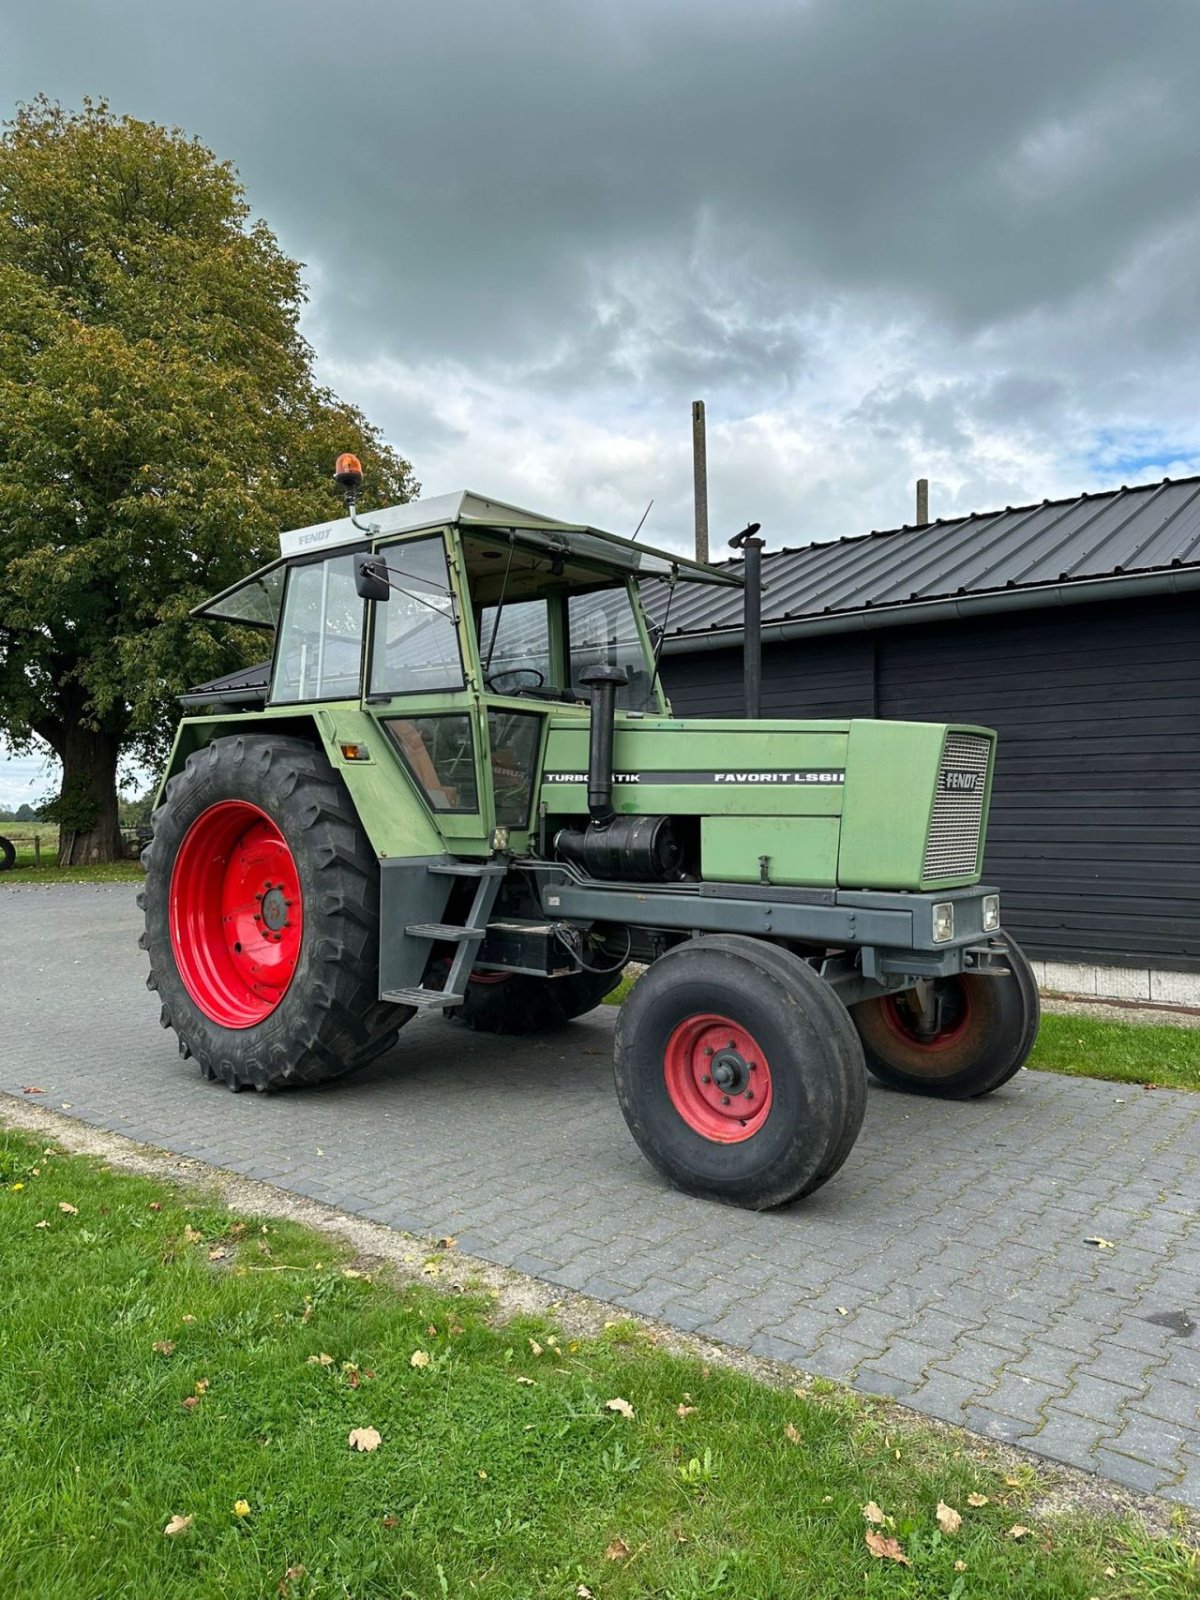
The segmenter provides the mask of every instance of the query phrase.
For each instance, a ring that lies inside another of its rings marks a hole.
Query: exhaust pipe
[[[617,688],[628,685],[628,674],[623,668],[606,665],[598,665],[585,669],[578,682],[591,689],[589,728],[589,755],[587,797],[592,827],[607,828],[616,816],[612,803],[613,761],[615,718],[615,700]]]
[[[761,609],[763,540],[757,537],[761,524],[752,523],[729,541],[731,547],[741,551],[744,557],[744,621],[743,634],[745,715],[747,719],[758,719],[761,715]]]

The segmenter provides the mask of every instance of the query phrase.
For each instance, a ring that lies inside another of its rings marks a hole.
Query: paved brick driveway
[[[237,1096],[202,1082],[158,1025],[155,998],[146,992],[131,886],[0,889],[0,1091],[40,1084],[50,1108],[68,1103],[73,1116],[419,1233],[457,1235],[464,1250],[874,1392],[1141,1489],[1200,1503],[1200,1097],[1028,1073],[987,1101],[969,1105],[927,1103],[872,1089],[863,1136],[841,1176],[811,1200],[787,1212],[755,1216],[683,1197],[666,1188],[640,1158],[619,1117],[609,1081],[613,1013],[605,1009],[559,1034],[531,1041],[478,1040],[442,1019],[411,1024],[395,1054],[348,1081],[292,1097]],[[1115,1242],[1111,1251],[1084,1242],[1096,1234]]]

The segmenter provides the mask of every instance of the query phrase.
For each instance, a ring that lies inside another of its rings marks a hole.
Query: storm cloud
[[[714,540],[754,516],[774,542],[794,544],[908,520],[915,476],[930,476],[934,514],[944,515],[1200,467],[1200,429],[1194,399],[1200,317],[1200,104],[1194,92],[1200,11],[1190,0],[960,0],[739,0],[647,0],[317,4],[310,0],[215,0],[203,7],[48,0],[9,12],[0,93],[10,104],[43,90],[68,102],[103,94],[117,110],[187,127],[240,167],[252,205],[306,264],[312,298],[305,322],[326,379],[380,422],[431,493],[466,485],[628,531],[654,496],[647,537],[684,547],[690,524],[690,400],[707,401]]]

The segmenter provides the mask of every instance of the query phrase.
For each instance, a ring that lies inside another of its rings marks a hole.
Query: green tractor
[[[615,1034],[616,1093],[632,1135],[651,1164],[684,1191],[760,1210],[812,1193],[842,1166],[862,1125],[867,1069],[890,1088],[956,1099],[988,1094],[1021,1068],[1038,1029],[1038,992],[1026,960],[1001,929],[998,895],[979,885],[995,738],[983,728],[870,720],[678,719],[665,699],[642,598],[649,583],[740,584],[737,575],[466,492],[357,515],[358,462],[338,458],[348,516],[281,535],[281,557],[193,612],[270,633],[271,661],[191,692],[158,799],[143,899],[150,986],[183,1054],[232,1089],[273,1090],[325,1081],[381,1056],[418,1012],[444,1012],[478,1032],[531,1033],[559,1026],[599,1005],[631,961],[647,967],[621,1008]],[[752,625],[748,682],[758,671]]]

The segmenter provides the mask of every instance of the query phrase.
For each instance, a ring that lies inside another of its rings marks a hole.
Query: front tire
[[[195,1058],[205,1078],[222,1080],[232,1089],[277,1089],[321,1082],[368,1062],[388,1048],[413,1010],[378,1002],[379,870],[344,785],[321,752],[304,740],[265,733],[219,739],[189,757],[182,772],[169,781],[164,805],[155,812],[153,841],[142,856],[148,879],[139,900],[146,914],[141,944],[151,957],[148,987],[160,994],[162,1025],[177,1032],[181,1056]]]
[[[614,1070],[618,1099],[630,1131],[647,1159],[682,1191],[761,1211],[811,1192],[836,1171],[852,1146],[862,1118],[862,1053],[846,1011],[807,964],[788,952],[744,937],[702,937],[675,947],[651,966],[623,1004],[617,1026]]]
[[[14,869],[16,861],[16,851],[14,846],[8,838],[0,836],[0,872],[5,872]]]
[[[1028,962],[1014,941],[1006,937],[1009,975],[990,977],[968,974],[932,981],[940,1025],[933,1033],[922,1029],[919,1003],[912,991],[859,1003],[850,1013],[861,1038],[868,1070],[881,1082],[894,1090],[949,1099],[970,1099],[989,1094],[1013,1077],[1025,1062],[1036,1040],[1040,1019],[1039,989]]]

